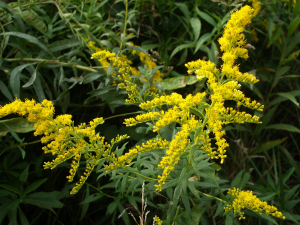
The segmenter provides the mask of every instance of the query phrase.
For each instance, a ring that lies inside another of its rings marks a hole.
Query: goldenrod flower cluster
[[[209,61],[197,60],[186,64],[189,74],[195,73],[199,80],[206,78],[210,92],[210,105],[205,102],[206,93],[198,93],[194,95],[189,95],[185,98],[176,93],[155,98],[153,100],[140,103],[140,108],[148,112],[132,118],[125,119],[126,126],[132,126],[149,121],[153,123],[153,132],[157,132],[164,127],[172,123],[181,124],[181,130],[177,132],[174,138],[169,144],[165,155],[158,166],[163,169],[162,175],[158,176],[159,180],[155,186],[156,190],[160,191],[165,183],[167,178],[174,169],[175,166],[179,161],[182,154],[188,151],[195,145],[204,151],[213,159],[219,159],[222,164],[226,156],[226,149],[229,145],[224,138],[225,132],[222,130],[224,125],[230,123],[242,123],[246,122],[259,123],[259,117],[250,115],[244,112],[240,112],[232,108],[226,108],[224,104],[226,100],[232,100],[236,101],[238,106],[242,105],[251,109],[262,111],[264,107],[259,103],[248,98],[239,90],[240,86],[239,81],[255,84],[259,80],[254,76],[248,73],[240,73],[238,65],[234,65],[238,57],[248,59],[248,51],[244,46],[246,43],[243,32],[244,27],[251,22],[251,18],[253,15],[253,10],[250,6],[245,6],[231,15],[231,19],[227,23],[223,36],[219,40],[223,54],[222,59],[224,62],[220,70],[216,68],[215,64]],[[128,154],[120,157],[120,164],[113,164],[111,168],[119,167],[124,167],[127,158],[131,163],[132,158],[139,154],[139,151],[135,150]],[[213,151],[210,134],[213,133],[215,140],[215,144],[219,147]],[[206,114],[202,115],[200,119],[196,118],[202,113],[198,110],[199,106],[205,106]],[[197,133],[194,137],[193,142],[191,142],[191,136]],[[165,106],[166,110],[162,110]]]
[[[36,103],[35,100],[26,100],[23,102],[17,98],[15,101],[2,107],[0,105],[0,118],[4,117],[10,114],[17,114],[21,116],[27,116],[27,121],[34,123],[35,130],[34,135],[44,135],[41,139],[41,143],[48,143],[43,149],[45,153],[50,153],[56,156],[56,158],[50,162],[44,162],[44,169],[50,168],[52,169],[63,162],[72,159],[71,167],[69,176],[67,176],[69,182],[72,182],[80,163],[81,156],[84,155],[87,163],[85,171],[76,185],[72,190],[70,194],[75,194],[82,186],[95,166],[99,164],[100,160],[104,158],[109,159],[113,156],[110,151],[114,144],[127,138],[127,135],[119,136],[111,141],[111,145],[104,141],[104,137],[100,136],[99,133],[95,134],[95,127],[104,122],[103,118],[96,118],[87,125],[84,123],[78,126],[74,126],[71,115],[60,115],[53,119],[54,113],[54,108],[51,101],[45,100],[41,103]]]
[[[226,155],[226,148],[229,145],[223,137],[225,133],[222,129],[224,124],[233,123],[245,123],[243,122],[259,123],[259,118],[243,112],[237,112],[231,108],[232,109],[225,108],[224,105],[225,100],[232,100],[237,101],[238,106],[242,105],[249,108],[262,111],[263,107],[259,102],[252,101],[248,98],[239,90],[240,86],[238,81],[250,83],[255,83],[259,80],[254,76],[248,73],[241,73],[237,65],[233,65],[238,57],[248,59],[248,51],[244,46],[246,43],[244,36],[242,32],[245,26],[251,22],[251,18],[253,15],[253,10],[250,6],[245,6],[231,15],[231,18],[226,25],[223,36],[219,40],[221,49],[224,53],[222,59],[224,62],[220,71],[216,68],[214,63],[201,60],[194,61],[186,64],[189,74],[195,73],[199,80],[206,78],[211,92],[210,99],[212,104],[206,109],[207,123],[207,130],[213,132],[218,146],[218,151],[212,151],[210,147],[205,147],[211,158],[220,158],[222,164]],[[207,140],[203,134],[200,140]],[[227,80],[223,80],[226,75]]]
[[[157,222],[157,225],[162,225],[162,222],[159,217],[155,215],[154,220],[156,224]]]
[[[111,72],[112,77],[118,77],[118,83],[119,88],[124,89],[128,92],[128,99],[125,100],[126,104],[139,103],[143,102],[143,98],[144,98],[148,96],[157,97],[156,92],[157,88],[149,83],[147,90],[143,93],[143,97],[140,94],[139,86],[141,85],[141,82],[135,80],[132,76],[141,76],[141,74],[135,67],[129,66],[133,63],[123,54],[119,56],[106,50],[103,50],[94,46],[95,42],[89,42],[90,47],[96,52],[93,53],[91,58],[93,59],[97,58],[106,71],[109,65],[116,69]],[[150,58],[147,54],[134,50],[130,52],[133,55],[138,54],[141,62],[147,65],[147,69],[153,69],[157,67],[156,63],[152,62]],[[154,73],[153,77],[153,81],[161,81],[163,76],[159,70]],[[149,82],[151,79],[143,78],[143,82]],[[135,45],[132,43],[133,47]]]
[[[240,215],[240,220],[245,219],[244,214],[245,213],[240,210],[247,209],[251,210],[260,214],[262,214],[262,211],[265,211],[265,213],[281,219],[285,219],[285,216],[282,215],[275,206],[271,206],[267,204],[267,202],[262,201],[258,199],[255,195],[253,195],[252,191],[241,191],[235,188],[232,190],[229,189],[228,194],[232,195],[233,196],[233,200],[232,204],[227,204],[224,208],[225,212],[229,212],[232,209],[237,213]]]
[[[142,144],[142,146],[137,145],[135,148],[129,150],[129,152],[117,158],[119,159],[112,161],[110,165],[106,166],[105,167],[106,171],[108,172],[114,169],[122,167],[126,167],[128,166],[124,164],[130,164],[133,159],[140,154],[146,152],[154,150],[163,149],[164,149],[168,148],[169,144],[169,142],[163,139],[159,138],[152,140],[148,140],[147,142]]]
[[[257,16],[257,15],[261,9],[261,2],[258,0],[249,0],[249,2],[252,2],[252,6],[254,10],[253,17]]]

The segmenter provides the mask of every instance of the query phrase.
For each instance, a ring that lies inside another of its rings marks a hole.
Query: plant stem
[[[125,5],[126,9],[125,14],[125,20],[124,29],[123,33],[126,38],[126,30],[127,24],[128,10],[128,0],[126,0],[126,4]]]
[[[128,115],[136,114],[139,112],[133,112],[131,113],[127,113],[113,116],[109,117],[104,119],[104,121],[107,120],[114,118]]]
[[[62,66],[66,66],[79,69],[82,70],[90,72],[97,72],[99,71],[92,68],[84,66],[71,64],[72,63],[59,62],[59,60],[50,60],[46,59],[30,58],[7,58],[9,59],[4,59],[4,61],[11,62],[44,62],[44,61],[48,64],[57,64]]]

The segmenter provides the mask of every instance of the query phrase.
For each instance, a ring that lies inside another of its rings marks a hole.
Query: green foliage
[[[204,151],[197,151],[193,163],[189,164],[191,155],[184,154],[161,193],[157,193],[154,186],[161,171],[156,169],[163,155],[161,150],[145,152],[132,161],[128,169],[120,168],[108,174],[102,167],[108,163],[103,159],[80,192],[72,198],[69,193],[74,184],[68,184],[65,178],[70,167],[69,161],[50,171],[41,169],[43,162],[54,158],[41,152],[40,139],[32,137],[33,126],[24,119],[7,117],[0,121],[0,200],[0,224],[38,224],[46,221],[50,224],[89,224],[134,224],[140,215],[144,220],[143,224],[151,224],[155,214],[166,224],[243,224],[233,212],[225,214],[224,208],[231,198],[225,191],[233,187],[253,191],[259,198],[276,206],[286,218],[287,222],[276,220],[264,214],[260,215],[249,210],[245,211],[247,224],[298,224],[300,220],[299,190],[300,176],[299,156],[300,152],[299,143],[300,121],[299,116],[300,88],[299,84],[300,20],[299,15],[300,1],[262,1],[260,11],[246,33],[247,39],[255,48],[250,47],[248,61],[239,60],[240,70],[256,75],[261,81],[256,85],[246,84],[243,90],[246,95],[265,105],[265,111],[255,113],[263,123],[258,125],[243,124],[229,125],[224,128],[231,146],[227,148],[228,156],[223,166],[211,160]],[[124,105],[128,92],[117,87],[118,78],[112,76],[118,69],[111,66],[105,70],[98,60],[89,59],[95,50],[87,43],[92,40],[97,47],[119,54],[125,54],[142,76],[131,76],[137,84],[141,94],[150,85],[155,85],[159,94],[175,91],[185,96],[190,93],[210,91],[203,82],[187,74],[183,64],[192,60],[207,58],[219,67],[219,39],[234,7],[210,1],[146,1],[142,0],[128,1],[91,0],[84,2],[75,0],[43,2],[37,1],[0,2],[0,74],[0,106],[12,102],[14,98],[31,99],[41,102],[45,99],[53,101],[57,114],[72,114],[75,123],[87,122],[96,117],[104,117],[105,123],[96,129],[109,142],[118,135],[129,134],[130,140],[113,149],[117,158],[134,147],[154,138],[153,124],[148,123],[134,127],[124,127],[123,119],[141,113],[136,104]],[[135,55],[131,54],[133,50],[148,54],[158,67],[150,69]],[[178,131],[174,123],[159,131],[163,139],[172,140]],[[152,78],[156,71],[161,71],[166,79],[154,82]],[[205,117],[205,106],[191,112],[201,118]],[[258,42],[250,41],[251,29],[256,29]],[[77,179],[84,171],[86,162],[80,162]],[[149,212],[145,219],[146,207]]]

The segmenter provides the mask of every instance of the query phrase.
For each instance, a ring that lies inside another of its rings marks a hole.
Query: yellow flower
[[[260,200],[254,195],[253,195],[252,191],[241,191],[238,189],[234,188],[233,190],[229,189],[228,194],[232,196],[233,196],[233,200],[232,204],[227,204],[224,208],[225,212],[229,212],[232,209],[240,215],[240,220],[245,219],[244,214],[241,210],[246,209],[247,209],[251,210],[260,214],[262,214],[262,211],[265,211],[265,213],[281,219],[285,219],[285,216],[282,215],[275,206],[271,206],[269,205],[265,202]]]
[[[158,225],[162,225],[162,222],[159,217],[155,215],[154,220],[157,224]]]

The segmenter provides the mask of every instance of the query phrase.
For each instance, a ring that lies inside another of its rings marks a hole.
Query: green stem
[[[72,63],[59,62],[59,60],[50,60],[46,59],[30,58],[7,58],[9,59],[4,59],[4,61],[11,62],[44,62],[44,61],[48,64],[58,64],[58,65],[70,67],[75,68],[86,71],[91,72],[98,72],[98,70],[93,69],[89,67],[78,65],[70,64]]]
[[[99,189],[88,183],[84,183],[87,185],[90,187],[91,187],[96,190],[102,194],[103,194],[108,197],[115,199],[118,197],[111,196],[103,192]]]
[[[128,0],[126,0],[126,4],[125,5],[126,9],[125,14],[125,20],[124,29],[123,33],[126,38],[126,30],[127,24],[128,10]]]
[[[215,199],[224,203],[229,203],[221,199],[214,196],[209,195],[200,191],[198,191],[199,193],[208,197],[211,197]]]
[[[104,119],[104,121],[114,118],[128,115],[136,114],[139,112],[134,112],[130,113],[127,113],[113,116],[109,117]]]
[[[25,146],[33,144],[39,143],[42,141],[40,140],[36,141],[34,141],[29,143],[25,143],[15,146],[10,147],[3,150],[2,152],[16,148]]]
[[[127,169],[128,168],[123,168],[126,170],[131,173],[138,175],[143,178],[144,178],[148,180],[158,181],[158,179],[156,179],[144,176],[144,175],[137,173]]]

